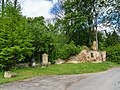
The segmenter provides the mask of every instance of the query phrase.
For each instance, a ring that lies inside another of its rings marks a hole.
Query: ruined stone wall
[[[106,61],[106,51],[100,51],[86,50],[82,50],[80,53],[74,56],[70,57],[68,61],[66,62],[69,63],[74,63],[87,62],[101,62]]]
[[[80,53],[74,56],[72,56],[65,62],[68,63],[74,63],[87,62],[101,62],[106,61],[106,51],[97,51],[97,45],[96,41],[93,41],[93,44],[91,48],[93,49],[91,50],[88,49],[90,48],[82,50]],[[64,61],[60,60],[55,63],[58,64],[56,63],[61,64],[64,63],[62,62]]]

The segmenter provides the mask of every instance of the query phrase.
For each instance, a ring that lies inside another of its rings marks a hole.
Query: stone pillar
[[[97,45],[96,41],[93,41],[92,51],[93,49],[93,51],[97,51],[97,46],[95,45]]]
[[[43,66],[47,66],[49,64],[48,60],[48,56],[45,52],[42,56],[42,64]]]

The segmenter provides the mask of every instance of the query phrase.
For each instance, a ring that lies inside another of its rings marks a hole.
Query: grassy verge
[[[12,71],[18,74],[18,76],[14,78],[10,78],[10,79],[3,78],[3,72],[0,72],[0,84],[1,84],[14,81],[20,80],[31,77],[35,76],[44,75],[56,75],[71,74],[77,74],[90,73],[104,71],[112,67],[115,67],[119,65],[114,63],[109,62],[105,62],[103,63],[85,63],[73,64],[69,64],[53,65],[49,66],[45,68],[38,67],[34,68],[25,68],[14,70]]]

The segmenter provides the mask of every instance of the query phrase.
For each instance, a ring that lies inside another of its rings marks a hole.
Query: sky
[[[45,19],[48,19],[52,17],[49,12],[50,12],[50,8],[52,8],[53,4],[53,3],[48,0],[18,0],[18,1],[20,4],[22,8],[22,14],[25,16],[29,17],[33,17],[44,16]]]

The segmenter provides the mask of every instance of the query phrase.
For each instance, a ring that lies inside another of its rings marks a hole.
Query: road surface
[[[5,84],[0,85],[0,90],[120,90],[120,68],[113,68],[115,69],[111,69],[107,71],[98,73],[85,74],[73,75],[65,75],[49,76],[39,76],[31,78],[24,80],[19,81]]]

